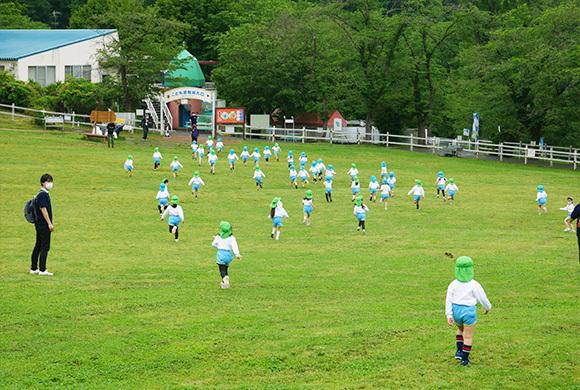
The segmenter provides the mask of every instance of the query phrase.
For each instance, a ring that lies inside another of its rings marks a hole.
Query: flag
[[[477,141],[479,138],[479,115],[478,113],[474,113],[473,116],[473,120],[472,133],[471,137],[473,141]]]

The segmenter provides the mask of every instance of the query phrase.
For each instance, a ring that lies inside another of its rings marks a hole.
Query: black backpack
[[[29,223],[35,223],[37,220],[36,199],[36,195],[32,199],[26,202],[24,210],[24,215],[26,219]]]

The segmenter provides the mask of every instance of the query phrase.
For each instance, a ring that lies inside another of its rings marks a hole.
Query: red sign
[[[216,108],[216,123],[221,124],[233,124],[244,123],[245,119],[244,110],[243,108]]]

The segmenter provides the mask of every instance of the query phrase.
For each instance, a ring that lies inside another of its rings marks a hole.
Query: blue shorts
[[[154,163],[160,163],[160,158],[154,158]]]
[[[217,149],[219,153],[220,150],[221,152],[223,148],[221,147],[218,147]]]
[[[387,174],[386,173],[382,173],[381,176],[382,177],[387,177]]]
[[[256,180],[257,183],[261,183],[262,181],[262,177],[257,177]]]
[[[229,159],[229,163],[232,164],[236,163],[235,162],[235,158],[233,159]]]
[[[307,214],[311,214],[312,212],[312,206],[304,206],[303,211],[303,212]]]
[[[351,179],[355,180],[353,179],[358,175],[351,175]]]
[[[448,192],[448,194],[451,198],[452,197],[455,195],[455,191],[451,190]]]
[[[390,196],[388,193],[381,193],[381,199],[388,199]]]
[[[216,162],[214,161],[210,161],[210,165],[216,165]]]
[[[360,192],[360,188],[353,188],[352,190],[353,194],[359,194]]]
[[[547,198],[543,197],[542,199],[541,197],[538,201],[539,205],[545,205],[547,202]]]
[[[181,221],[180,217],[176,215],[170,215],[169,218],[169,225],[175,226],[179,226],[179,225]]]
[[[204,153],[199,152],[199,157],[202,157],[200,158],[204,157]]]
[[[229,250],[219,249],[217,253],[217,264],[223,264],[229,266],[234,257],[233,253]]]
[[[307,177],[305,175],[304,177],[300,177],[302,181],[307,181]]]
[[[178,171],[179,167],[177,166],[173,166],[172,169],[172,171]]]
[[[376,194],[377,193],[377,189],[374,189],[374,188],[370,190],[371,195],[372,194]]]
[[[414,199],[415,201],[419,201],[421,199],[421,195],[414,195]]]
[[[296,176],[291,176],[290,179],[291,183],[292,182],[296,181]]]
[[[394,184],[389,184],[389,186],[391,189],[392,191],[395,187],[395,185]]]
[[[259,158],[258,157],[254,157],[253,160],[255,162],[259,162]]]
[[[444,190],[445,186],[444,184],[439,184],[438,187],[439,190]]]
[[[326,193],[331,194],[332,192],[332,187],[328,187],[330,188],[326,188],[325,191]]]
[[[131,166],[127,165],[125,165],[125,169],[131,171],[132,171],[133,168]]]
[[[274,153],[277,157],[279,155],[279,151],[275,151]]]
[[[365,221],[366,217],[366,214],[364,213],[358,213],[357,212],[356,217],[359,221]]]
[[[476,324],[477,320],[476,311],[476,306],[468,306],[462,305],[452,304],[453,317],[456,324],[461,325],[471,326]]]
[[[244,163],[247,162],[248,158],[244,157],[242,157],[242,160]]]
[[[199,190],[200,186],[200,184],[193,184],[192,187],[192,189],[196,191]]]
[[[159,201],[159,205],[167,206],[168,204],[168,199],[166,198],[160,198]]]
[[[273,225],[274,227],[278,227],[283,226],[282,221],[282,217],[274,217],[273,220]]]

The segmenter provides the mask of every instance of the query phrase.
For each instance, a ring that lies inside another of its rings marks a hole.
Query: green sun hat
[[[454,184],[455,182],[453,178],[450,178],[449,180],[450,184]]]
[[[272,201],[270,206],[271,208],[275,208],[276,207],[278,203],[281,199],[280,197],[275,197]]]
[[[256,165],[255,168],[256,171],[260,170],[260,169],[259,165]]]
[[[354,163],[352,163],[351,166],[353,169],[356,169],[356,164]]]
[[[306,198],[308,199],[312,199],[313,195],[312,191],[311,190],[307,190],[306,193]]]
[[[279,144],[277,143],[275,143],[275,147],[279,147]]]
[[[130,155],[126,158],[129,160],[130,160],[134,157],[131,155]]]
[[[172,203],[177,205],[179,204],[179,200],[178,196],[176,196],[174,195],[171,199],[171,201]]]
[[[417,179],[415,181],[418,186],[421,187],[422,185],[422,184],[421,180]]]
[[[176,156],[174,156],[173,160],[176,161],[178,161],[178,157]]]
[[[462,256],[457,259],[455,269],[455,278],[461,282],[468,282],[474,279],[474,274],[473,263],[472,259],[466,256]]]
[[[194,173],[194,177],[199,177],[199,171],[195,171]]]
[[[212,137],[210,136],[208,136],[208,140],[212,140]]]
[[[157,152],[159,151],[159,148],[157,147],[155,147],[154,151]]]
[[[220,224],[220,237],[224,239],[227,238],[232,235],[231,227],[230,223],[225,221],[221,221]]]
[[[356,198],[355,203],[357,206],[361,206],[363,201],[363,197],[364,196],[360,195]]]

